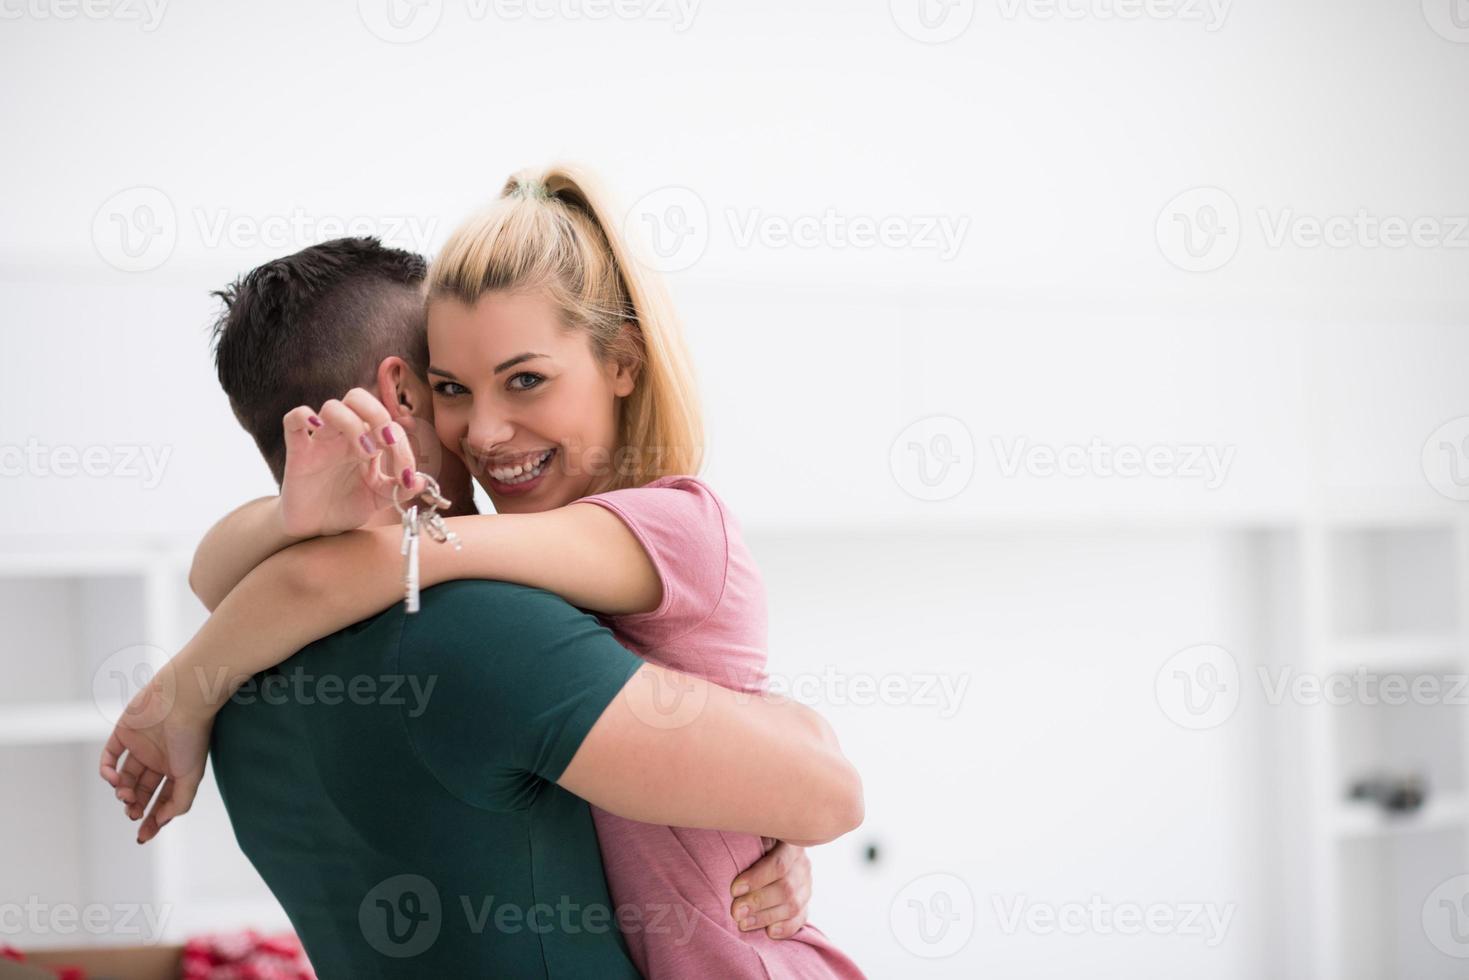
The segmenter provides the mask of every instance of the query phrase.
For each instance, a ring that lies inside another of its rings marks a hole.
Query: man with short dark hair
[[[321,976],[635,977],[618,929],[671,929],[687,943],[720,924],[675,918],[676,900],[663,909],[613,909],[586,800],[616,813],[631,784],[670,816],[703,811],[710,826],[789,840],[828,841],[861,822],[861,786],[824,722],[800,705],[753,699],[644,662],[620,646],[595,618],[542,591],[499,582],[460,581],[424,590],[419,613],[406,617],[401,606],[312,644],[281,666],[256,676],[217,716],[212,745],[215,773],[240,845],[284,906]],[[315,506],[287,499],[299,459],[283,458],[263,420],[340,393],[340,384],[370,384],[397,420],[428,422],[427,386],[414,368],[421,310],[422,267],[368,239],[327,243],[255,270],[222,294],[228,309],[217,330],[217,367],[234,409],[283,483],[282,504],[263,519],[244,508],[225,521],[259,520],[258,551],[215,579],[196,567],[190,581],[211,609],[250,591],[249,569],[290,542],[294,508]],[[803,920],[806,891],[782,878],[795,851],[783,844],[741,875],[761,923]],[[458,500],[453,454],[439,451],[440,482]],[[419,458],[431,457],[432,425],[418,424]],[[305,523],[330,532],[335,515],[317,510]],[[749,816],[751,799],[771,801],[758,817]],[[379,510],[374,523],[397,520],[390,506]]]

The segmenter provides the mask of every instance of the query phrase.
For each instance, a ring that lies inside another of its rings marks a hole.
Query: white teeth
[[[523,483],[535,478],[540,475],[545,464],[553,454],[554,450],[547,450],[540,454],[533,465],[529,462],[510,467],[488,470],[489,475],[498,482],[509,484]]]

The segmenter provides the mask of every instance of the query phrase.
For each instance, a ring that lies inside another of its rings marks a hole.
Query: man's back
[[[316,643],[244,687],[217,718],[213,746],[215,772],[240,845],[287,910],[319,974],[326,978],[388,976],[635,977],[613,915],[588,805],[553,784],[605,707],[641,663],[590,617],[545,592],[492,582],[456,582],[424,591],[420,613],[406,617],[400,606]]]

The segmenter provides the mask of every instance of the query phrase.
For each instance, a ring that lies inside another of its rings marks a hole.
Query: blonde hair
[[[428,275],[430,300],[448,297],[471,306],[488,292],[541,290],[556,304],[566,326],[586,333],[598,358],[630,364],[637,370],[635,387],[619,407],[617,455],[625,458],[612,468],[610,490],[640,485],[666,475],[696,474],[702,463],[702,424],[693,373],[678,319],[661,283],[633,258],[611,218],[604,196],[589,175],[572,167],[558,166],[511,175],[495,203],[457,228],[433,262]]]

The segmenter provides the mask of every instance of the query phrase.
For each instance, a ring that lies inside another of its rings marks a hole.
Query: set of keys
[[[447,528],[441,512],[449,507],[452,502],[442,496],[439,485],[433,477],[420,473],[425,482],[425,488],[405,507],[394,490],[393,502],[402,519],[403,538],[400,552],[404,558],[404,600],[407,613],[417,613],[420,605],[419,547],[421,534],[426,533],[436,542],[452,544],[456,550],[462,549],[462,543],[456,534]],[[420,504],[420,500],[426,501],[426,507]]]

